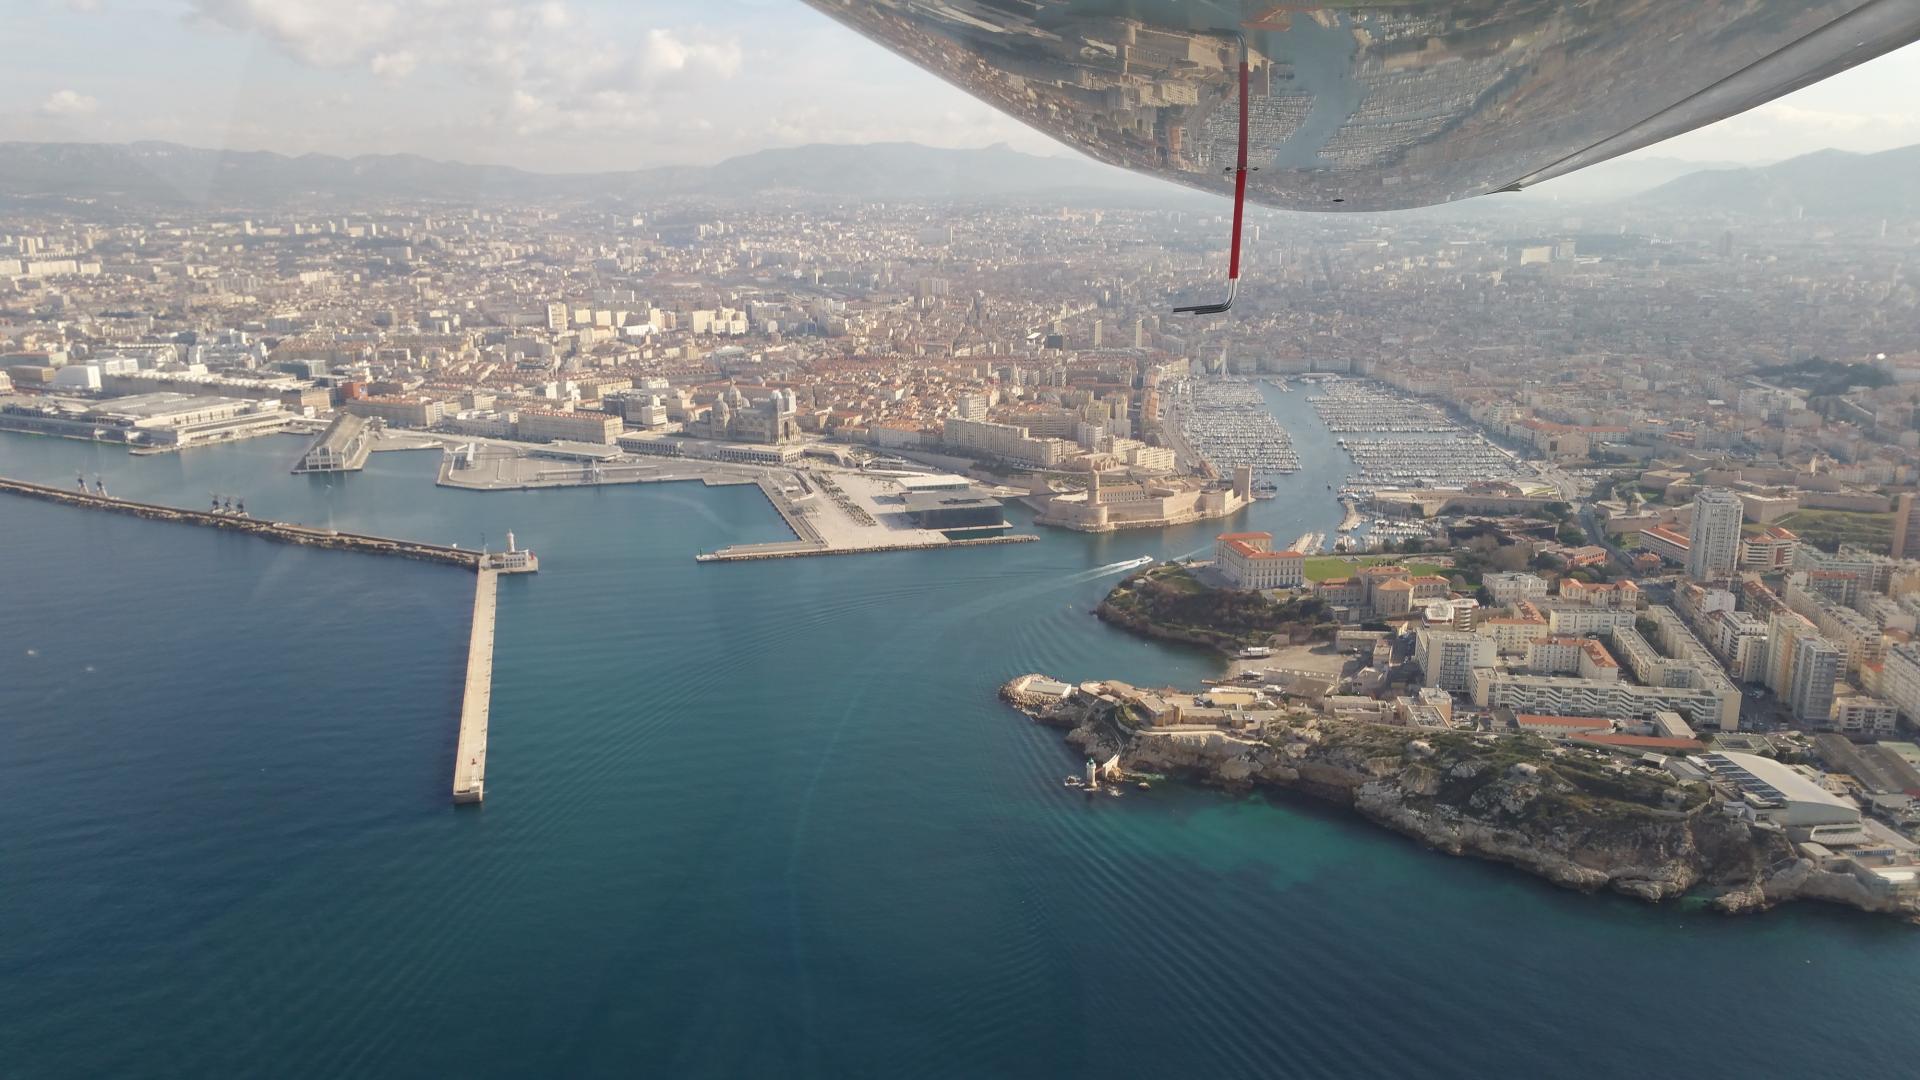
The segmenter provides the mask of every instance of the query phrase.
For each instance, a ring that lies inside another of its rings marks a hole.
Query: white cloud
[[[422,9],[438,5],[402,3],[395,0],[190,0],[190,18],[262,36],[308,64],[327,67],[344,66],[364,60],[381,43],[394,40],[400,20],[409,8]]]
[[[96,99],[69,89],[61,89],[51,94],[39,104],[37,111],[43,116],[58,118],[82,116],[95,112],[98,106]]]
[[[698,89],[711,90],[716,83],[734,78],[742,68],[743,51],[736,40],[656,27],[642,36],[637,46],[618,45],[576,46],[562,55],[544,54],[519,57],[519,90],[539,99],[534,105],[517,98],[514,105],[516,131],[522,135],[548,131],[650,132],[659,126],[661,111]]]
[[[393,82],[432,68],[451,73],[492,101],[487,110],[522,134],[548,130],[640,130],[651,126],[662,102],[714,80],[731,79],[741,71],[743,52],[736,38],[691,29],[662,27],[637,30],[627,21],[612,24],[602,12],[577,13],[561,0],[190,0],[190,22],[256,35],[310,67],[329,69],[361,69]]]
[[[369,68],[374,74],[383,78],[396,79],[403,79],[414,71],[419,63],[419,58],[413,51],[403,49],[391,52],[382,52],[374,54],[369,61]]]
[[[656,28],[648,32],[642,57],[645,62],[641,70],[653,78],[689,72],[729,77],[739,72],[742,56],[738,42],[690,40],[670,30]]]
[[[1759,107],[1750,115],[1762,124],[1771,123],[1811,133],[1850,134],[1863,131],[1920,127],[1920,116],[1890,112],[1854,112],[1807,108],[1785,102],[1778,101]]]

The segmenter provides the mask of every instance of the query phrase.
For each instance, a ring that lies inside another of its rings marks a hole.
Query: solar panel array
[[[1716,778],[1731,782],[1744,794],[1766,801],[1785,803],[1786,795],[1770,784],[1718,753],[1708,753],[1702,758],[1710,767]]]

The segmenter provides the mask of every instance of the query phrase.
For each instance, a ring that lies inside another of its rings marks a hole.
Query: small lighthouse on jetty
[[[513,531],[508,531],[507,536],[507,550],[503,552],[485,552],[482,557],[482,568],[503,573],[526,573],[537,572],[539,568],[538,558],[531,549],[519,549]]]

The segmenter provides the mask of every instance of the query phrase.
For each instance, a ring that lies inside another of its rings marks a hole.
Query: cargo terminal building
[[[0,398],[0,429],[122,443],[130,446],[174,449],[276,433],[283,429],[288,417],[278,401],[189,395],[171,391],[159,391],[99,400],[83,400],[44,396],[29,398]]]

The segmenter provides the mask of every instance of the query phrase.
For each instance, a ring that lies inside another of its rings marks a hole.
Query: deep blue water
[[[64,484],[99,471],[116,494],[200,507],[210,490],[243,494],[255,514],[470,545],[514,530],[543,556],[540,575],[501,581],[487,804],[459,810],[447,804],[471,576],[423,564],[303,549],[5,497],[0,509],[0,1075],[356,1075],[1545,1076],[1911,1076],[1920,933],[1892,923],[1816,907],[1744,919],[1565,893],[1503,868],[1440,856],[1317,805],[1173,787],[1090,803],[1058,783],[1077,764],[1060,740],[996,703],[996,685],[1020,671],[1192,684],[1212,662],[1115,633],[1086,613],[1115,578],[1099,568],[1140,554],[1183,555],[1207,545],[1217,526],[1098,537],[1047,531],[1038,543],[966,550],[706,566],[694,552],[786,534],[757,489],[681,485],[484,494],[435,489],[432,454],[376,454],[367,473],[325,481],[285,473],[300,442],[281,438],[149,459],[88,443],[0,435],[0,475]],[[1344,461],[1296,393],[1272,397],[1308,467],[1237,523],[1291,536],[1333,526]]]

